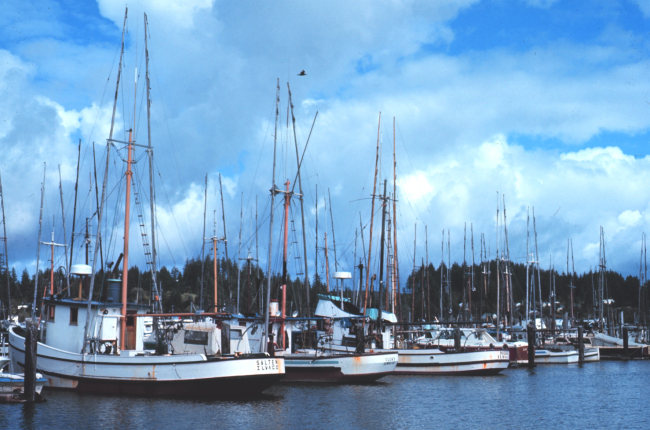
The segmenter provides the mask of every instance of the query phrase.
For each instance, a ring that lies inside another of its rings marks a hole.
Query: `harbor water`
[[[48,403],[33,405],[0,405],[0,429],[61,428],[151,428],[292,429],[321,428],[325,429],[496,428],[646,428],[650,409],[650,361],[603,362],[580,365],[545,365],[534,368],[508,369],[498,376],[474,377],[388,376],[376,383],[367,385],[322,386],[310,384],[272,387],[262,395],[253,398],[232,400],[196,399],[163,399],[88,395],[69,392],[43,390]]]

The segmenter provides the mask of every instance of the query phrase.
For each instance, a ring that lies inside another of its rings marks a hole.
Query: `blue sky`
[[[611,268],[627,274],[637,274],[641,233],[650,225],[648,128],[650,124],[650,1],[444,1],[303,2],[139,1],[129,3],[125,58],[116,123],[118,139],[133,121],[134,67],[139,67],[137,141],[147,141],[143,112],[143,11],[149,18],[152,94],[152,138],[157,158],[157,198],[162,264],[172,267],[200,254],[203,221],[203,180],[209,174],[208,213],[219,212],[218,173],[223,176],[228,235],[232,249],[236,248],[243,192],[245,248],[254,242],[254,216],[256,195],[260,221],[269,216],[276,82],[281,80],[277,184],[294,177],[296,168],[292,128],[287,129],[287,81],[291,85],[299,146],[304,147],[314,116],[319,111],[303,167],[310,270],[314,270],[316,184],[318,188],[319,246],[325,224],[330,231],[328,188],[330,193],[341,267],[351,269],[359,215],[368,224],[378,120],[381,111],[381,177],[391,181],[392,118],[397,120],[398,198],[398,227],[401,261],[412,261],[414,226],[418,224],[417,260],[426,255],[423,225],[429,230],[429,259],[437,264],[441,229],[451,230],[453,260],[462,260],[463,225],[473,223],[476,239],[484,232],[493,252],[496,247],[496,194],[506,195],[511,253],[516,261],[525,261],[526,207],[535,207],[542,262],[564,259],[567,238],[573,239],[577,270],[584,271],[597,263],[599,227],[604,225]],[[71,229],[71,208],[78,140],[82,141],[80,212],[93,214],[88,177],[92,168],[92,142],[96,142],[100,166],[111,117],[124,4],[105,0],[87,2],[38,0],[31,2],[2,2],[0,20],[0,167],[4,187],[11,265],[34,269],[43,162],[47,162],[45,241],[54,227],[57,240],[62,240],[57,166],[61,165],[67,229]],[[116,190],[110,195],[110,221],[120,225]],[[268,229],[260,228],[260,260],[265,266]],[[113,237],[111,253],[119,253],[120,234],[109,228],[104,234]],[[116,162],[111,169],[112,191],[123,167]]]

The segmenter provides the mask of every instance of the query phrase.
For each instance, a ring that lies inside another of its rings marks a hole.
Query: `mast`
[[[304,200],[300,170],[299,152],[298,147],[296,133],[294,112],[293,111],[293,106],[290,87],[287,82],[293,127],[294,141],[296,152],[296,158],[298,165],[298,181],[300,197],[300,202],[302,226],[304,260],[306,299],[306,315],[308,319],[310,316],[310,293],[307,255],[306,234],[304,208]]]
[[[93,141],[93,163],[94,177],[95,187],[96,205],[97,211],[100,207],[99,202],[99,195],[98,190],[97,173],[96,164],[95,149],[95,145]],[[100,267],[104,267],[103,262],[103,251],[101,245],[101,237],[98,236],[97,239],[100,243],[99,249],[100,255]],[[74,238],[74,228],[72,237]],[[85,264],[88,264],[87,260]],[[76,207],[75,208],[76,213]]]
[[[414,232],[414,244],[413,265],[412,288],[412,302],[411,311],[412,313],[411,320],[415,322],[415,287],[416,271],[415,273],[416,267],[416,250],[417,228],[417,223],[415,223]]]
[[[240,285],[241,269],[239,265],[241,249],[241,243],[243,224],[243,191],[241,194],[240,225],[239,236],[239,241],[238,256],[236,264],[237,272],[237,289],[236,308],[236,312],[239,313],[240,311]]]
[[[472,296],[472,292],[475,291],[474,276],[474,268],[475,262],[474,258],[475,256],[473,236],[473,223],[471,223],[471,248],[472,256],[471,279],[471,287],[468,295],[469,299],[469,314],[470,322],[472,319],[472,307],[471,302]]]
[[[125,175],[126,182],[125,205],[124,238],[124,243],[122,277],[122,306],[120,330],[120,349],[125,350],[127,315],[128,289],[128,269],[129,247],[130,213],[131,187],[133,173],[131,168],[133,160],[133,136],[135,128],[136,116],[136,104],[135,102],[137,94],[137,71],[134,93],[134,111],[133,126],[129,133],[129,138],[127,148],[128,153],[127,160],[127,169]]]
[[[63,242],[64,247],[65,263],[68,270],[66,270],[66,288],[69,295],[69,289],[70,285],[69,276],[70,275],[69,270],[68,257],[67,250],[65,250],[67,246],[67,237],[65,229],[65,214],[63,197],[62,182],[61,176],[60,165],[58,166],[59,172],[60,184],[59,184],[61,204],[62,216],[63,232],[64,244]],[[54,237],[51,241],[54,242]]]
[[[228,292],[229,299],[232,300],[230,285],[230,276],[229,278],[230,272],[230,266],[231,266],[228,254],[228,246],[226,226],[225,211],[224,203],[223,198],[223,191],[222,186],[221,173],[219,173],[219,181],[221,202],[222,210],[222,214],[224,235],[226,266],[226,288]]]
[[[573,290],[575,289],[574,280],[575,273],[574,260],[573,252],[572,239],[571,242],[571,261],[572,265],[571,278],[571,288],[572,286],[571,293],[571,318],[572,327],[574,324],[574,315],[573,310],[574,312],[573,295]]]
[[[370,274],[369,274],[371,262],[372,240],[373,232],[375,199],[378,168],[379,152],[380,135],[381,117],[381,111],[379,114],[378,130],[377,143],[376,157],[375,172],[374,177],[372,198],[371,215],[371,220],[369,236],[368,261],[366,269],[366,288],[365,295],[364,312],[364,316],[366,315],[366,311],[368,303],[368,295]]]
[[[541,286],[541,277],[539,263],[540,265],[540,260],[538,252],[537,234],[536,229],[536,222],[534,208],[533,206],[532,210],[533,214],[533,222],[535,242],[535,251],[538,282],[539,299],[540,311],[540,318],[543,318],[543,304]]]
[[[363,284],[363,265],[362,263],[365,259],[365,244],[363,232],[364,230],[362,220],[361,212],[359,212],[360,220],[361,241],[362,241],[363,258],[359,258],[360,262],[358,266],[357,266],[360,270],[360,281],[358,287],[357,301],[357,306],[361,306],[361,291]]]
[[[500,341],[499,337],[500,327],[500,284],[499,261],[499,193],[497,190],[497,201],[496,222],[497,226],[496,231],[496,267],[497,289],[497,323],[496,325],[497,341]]]
[[[96,255],[101,243],[101,224],[103,216],[103,211],[105,202],[106,188],[108,176],[108,171],[110,164],[110,148],[112,141],[115,117],[122,67],[122,63],[124,51],[124,41],[126,22],[128,14],[128,9],[126,7],[122,34],[120,60],[118,68],[116,87],[109,138],[107,142],[107,158],[102,190],[101,206],[98,209],[98,223],[97,236],[95,246],[94,255]],[[93,259],[91,278],[89,289],[89,294],[84,332],[84,339],[81,352],[85,354],[86,344],[88,340],[91,317],[91,309],[95,278],[96,274],[96,258]]]
[[[442,323],[443,319],[443,289],[444,279],[443,275],[444,271],[444,229],[442,229],[441,253],[441,259],[440,272],[441,276],[440,285],[440,320]]]
[[[45,179],[46,167],[46,163],[44,163],[44,169],[43,180],[41,190],[41,203],[39,221],[39,229],[37,245],[37,251],[36,270],[35,279],[34,296],[32,310],[32,320],[36,319],[35,318],[36,312],[37,292],[38,288],[39,272],[40,248],[42,225],[43,205],[44,195]]]
[[[213,262],[214,284],[214,313],[218,312],[218,264],[217,247],[218,241],[217,243],[216,228],[216,210],[214,216],[214,221],[213,236],[212,240],[213,244]]]
[[[503,213],[504,219],[504,230],[506,245],[506,270],[507,274],[506,278],[507,286],[507,308],[510,315],[510,322],[511,326],[513,325],[514,313],[514,305],[512,289],[512,273],[510,264],[509,247],[508,236],[507,223],[506,212],[505,199],[505,195],[502,195],[504,209]]]
[[[315,274],[318,275],[318,184],[316,184],[315,190],[316,194],[315,213]]]
[[[204,267],[205,263],[205,240],[206,236],[205,232],[206,228],[207,201],[207,195],[208,177],[206,173],[205,179],[204,202],[204,221],[203,225],[202,246],[201,270],[200,291],[200,303],[199,308],[203,310],[203,302],[204,280],[204,275],[205,271]]]
[[[272,276],[271,269],[272,244],[273,232],[274,208],[274,198],[276,193],[275,176],[277,141],[277,127],[279,112],[279,92],[280,94],[279,77],[277,80],[276,105],[276,115],[275,122],[274,143],[273,170],[271,194],[270,219],[268,258],[268,267],[267,274],[268,280],[267,284],[266,307],[264,313],[265,314],[264,339],[268,341],[269,313],[271,290],[271,280]],[[263,342],[264,353],[266,352],[268,347],[267,342]]]
[[[329,270],[328,253],[327,238],[327,234],[328,233],[324,232],[324,247],[326,266],[326,290],[328,294],[330,292],[329,279]]]
[[[285,182],[286,187],[284,209],[284,240],[283,253],[282,294],[282,316],[283,320],[281,325],[282,337],[282,349],[286,350],[286,340],[285,325],[284,321],[287,317],[286,312],[286,300],[287,278],[287,260],[288,238],[288,230],[289,208],[291,194],[289,189],[290,181]]]
[[[149,61],[148,46],[148,21],[146,13],[144,14],[145,38],[145,78],[147,103],[147,120],[148,142],[147,152],[149,160],[150,209],[151,227],[151,272],[153,289],[156,291],[154,305],[158,304],[158,311],[162,312],[162,302],[161,304],[162,295],[158,288],[157,277],[157,256],[156,237],[155,194],[155,188],[153,166],[153,147],[151,141],[150,109],[151,105],[149,69],[148,68]]]
[[[11,289],[9,269],[8,258],[8,250],[7,239],[6,224],[4,204],[4,195],[2,187],[1,176],[0,177],[0,204],[2,211],[2,220],[4,235],[2,239],[4,243],[4,257],[6,269],[7,285],[7,289],[8,309],[7,316],[10,320],[11,312]]]
[[[338,271],[338,262],[336,248],[335,233],[334,228],[333,217],[331,199],[330,190],[328,187],[328,198],[329,202],[330,218],[332,230],[332,235],[333,245],[335,264],[335,271]],[[339,288],[340,284],[340,279],[336,278],[337,288]]]
[[[73,213],[72,232],[71,236],[70,257],[70,264],[67,268],[68,273],[69,273],[73,260],[72,261],[74,246],[74,237],[76,217],[76,210],[78,189],[79,171],[80,163],[80,159],[81,139],[79,139],[78,152],[78,157],[76,177],[75,188],[74,206]],[[68,288],[68,298],[70,296],[70,292]],[[69,288],[69,275],[68,277],[68,286]],[[93,145],[93,154],[94,152],[94,143]]]
[[[426,280],[428,303],[428,307],[427,316],[430,321],[431,319],[431,299],[430,290],[429,277],[429,273],[428,266],[429,268],[428,251],[428,227],[429,226],[425,225],[425,241],[426,263]]]
[[[529,239],[529,210],[527,207],[527,232],[526,255],[526,295],[525,314],[525,318],[527,322],[530,315],[530,278],[529,274],[530,262]]]
[[[387,203],[386,196],[387,180],[384,180],[384,189],[382,201],[382,223],[381,228],[380,251],[380,258],[379,262],[380,266],[379,281],[379,292],[378,315],[378,319],[379,331],[381,332],[382,319],[383,291],[382,292],[383,284],[384,258],[385,244],[385,223]]]
[[[398,315],[398,319],[400,322],[402,318],[401,311],[401,292],[399,274],[398,254],[397,233],[396,220],[397,216],[396,205],[397,200],[396,187],[396,164],[395,137],[395,116],[393,119],[393,169],[393,210],[393,233],[394,241],[393,239],[394,255],[393,263],[394,277],[394,282],[397,292],[397,300],[398,304],[397,309]]]

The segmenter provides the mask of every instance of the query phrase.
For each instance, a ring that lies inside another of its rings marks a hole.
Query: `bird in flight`
[[[306,70],[302,70],[298,75],[299,76],[305,76],[307,75],[305,71]]]

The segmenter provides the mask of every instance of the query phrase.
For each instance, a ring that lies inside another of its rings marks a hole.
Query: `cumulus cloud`
[[[650,63],[607,30],[607,37],[594,40],[552,40],[520,49],[505,47],[454,50],[454,19],[476,2],[472,0],[428,2],[406,1],[309,3],[299,2],[245,4],[208,0],[174,3],[146,1],[131,3],[125,58],[124,86],[130,89],[119,97],[117,129],[121,134],[132,120],[132,77],[136,54],[142,72],[142,11],[148,12],[151,33],[152,127],[161,231],[181,230],[186,237],[167,237],[174,259],[195,256],[201,241],[204,174],[210,172],[208,211],[220,208],[215,172],[222,172],[230,242],[237,234],[241,191],[249,216],[257,194],[261,214],[268,203],[274,139],[278,142],[277,184],[295,175],[295,149],[287,112],[286,81],[291,81],[299,147],[303,148],[317,110],[318,116],[302,168],[310,251],[314,246],[315,184],[319,190],[319,226],[325,225],[325,190],[331,188],[338,243],[351,250],[360,211],[365,224],[369,218],[379,111],[383,113],[380,131],[380,180],[392,177],[392,116],[397,118],[399,233],[411,242],[413,223],[428,224],[431,231],[452,228],[453,248],[459,250],[463,222],[474,222],[476,231],[494,232],[496,191],[506,195],[513,253],[521,255],[526,207],[535,205],[541,252],[563,253],[566,237],[573,237],[577,261],[583,269],[592,264],[599,224],[604,224],[617,268],[628,267],[625,242],[650,223],[650,212],[643,202],[648,159],[633,158],[615,141],[593,146],[589,141],[606,133],[624,138],[643,135],[649,124],[646,95],[650,92],[646,74]],[[0,50],[0,111],[7,120],[0,123],[3,180],[23,173],[28,179],[20,184],[7,179],[5,189],[15,217],[10,224],[25,235],[19,247],[34,242],[42,161],[61,166],[68,200],[75,168],[77,138],[83,138],[82,174],[85,178],[92,170],[90,142],[104,143],[110,123],[118,45],[124,10],[123,5],[101,0],[93,26],[80,40],[66,37],[66,25],[55,25],[45,34],[35,30],[9,52]],[[281,76],[279,135],[274,136],[276,77]],[[146,140],[144,120],[139,120],[137,140]],[[547,8],[554,2],[535,0],[530,5]],[[58,211],[54,197],[47,207],[50,215]],[[110,180],[118,179],[122,167],[118,162]],[[58,184],[58,175],[48,175],[48,184]],[[33,245],[21,258],[33,260]],[[350,252],[339,252],[349,266]],[[27,151],[35,161],[24,162]],[[12,190],[20,188],[28,199]],[[306,77],[295,75],[305,68]]]

